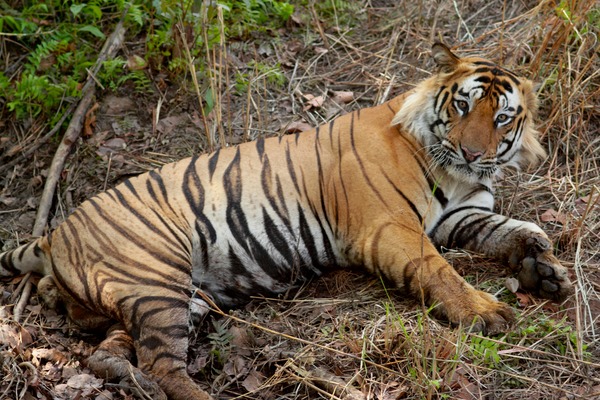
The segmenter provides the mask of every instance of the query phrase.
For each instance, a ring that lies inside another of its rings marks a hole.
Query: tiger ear
[[[453,72],[456,68],[460,61],[460,58],[455,55],[446,45],[440,42],[435,42],[432,47],[432,55],[440,71],[445,73],[449,73]]]

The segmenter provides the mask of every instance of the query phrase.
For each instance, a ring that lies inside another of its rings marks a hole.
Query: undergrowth
[[[145,44],[140,54],[126,59],[122,57],[106,61],[95,79],[101,88],[115,91],[132,85],[136,92],[147,93],[156,90],[152,77],[165,70],[173,77],[190,70],[190,62],[194,64],[202,82],[205,101],[211,96],[207,83],[211,75],[204,67],[210,64],[210,51],[216,46],[222,46],[230,38],[246,38],[258,32],[274,34],[292,15],[294,8],[289,2],[273,0],[258,0],[203,2],[193,0],[127,1],[94,0],[84,3],[73,0],[54,0],[22,7],[17,1],[2,3],[3,13],[0,13],[0,43],[3,50],[0,61],[5,67],[0,72],[0,103],[6,106],[1,118],[17,121],[43,119],[52,125],[58,121],[71,103],[76,101],[103,42],[126,10],[125,20],[128,26],[128,37],[132,40],[140,40]],[[15,51],[23,55],[17,60],[4,57],[7,53]],[[281,85],[280,73],[267,74]],[[264,66],[276,70],[276,66]]]

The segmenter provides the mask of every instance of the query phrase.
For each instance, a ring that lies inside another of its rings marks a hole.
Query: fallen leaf
[[[18,200],[14,197],[8,197],[0,196],[0,203],[1,203],[7,206],[10,206],[16,202]]]
[[[234,377],[238,375],[246,370],[246,361],[241,357],[237,356],[235,357],[231,357],[226,363],[223,368],[223,372],[232,377]]]
[[[195,374],[201,371],[205,368],[207,364],[208,356],[206,355],[200,355],[190,364],[188,365],[187,370],[189,374]]]
[[[310,110],[312,108],[320,108],[323,104],[325,100],[324,96],[316,96],[316,97],[310,94],[303,95],[303,97],[307,100],[305,104],[304,111]]]
[[[127,68],[130,70],[142,70],[146,68],[147,66],[147,62],[141,57],[137,55],[132,55],[128,57],[127,64]]]
[[[32,336],[26,329],[19,327],[4,324],[0,326],[0,344],[6,345],[10,348],[18,349],[19,350],[25,347],[33,342]]]
[[[97,395],[95,399],[96,400],[112,400],[114,399],[113,395],[110,391],[106,390],[104,390],[104,391]]]
[[[542,221],[547,222],[557,222],[564,225],[567,221],[567,217],[566,214],[557,211],[553,209],[548,209],[540,217]]]
[[[285,127],[284,132],[287,134],[293,133],[302,132],[312,129],[312,126],[305,122],[301,121],[293,121]]]
[[[66,356],[61,352],[56,349],[37,348],[32,350],[32,354],[34,358],[48,360],[53,362],[61,364],[65,364],[68,360]]]
[[[332,94],[333,94],[332,99],[335,102],[339,104],[345,104],[350,102],[354,100],[354,93],[350,91],[333,91]]]
[[[508,277],[510,278],[506,278],[505,282],[505,286],[510,292],[515,293],[518,291],[519,287],[519,283],[517,279],[513,277]]]
[[[589,208],[594,209],[592,208],[600,207],[600,196],[596,196],[593,200],[592,198],[592,194],[581,197],[575,200],[575,208],[579,215],[583,215]],[[590,201],[592,204],[591,206],[589,205]]]
[[[109,149],[120,150],[125,148],[126,147],[126,143],[124,139],[120,138],[113,138],[108,140],[103,143],[103,146],[109,148]]]
[[[259,372],[253,369],[248,375],[242,382],[242,386],[249,392],[254,392],[258,390],[262,385],[264,381],[264,376]]]
[[[96,125],[96,112],[99,107],[99,105],[97,102],[86,112],[84,121],[83,134],[84,137],[88,138],[93,136],[93,132]]]
[[[103,380],[92,375],[88,374],[78,374],[80,375],[75,375],[69,378],[67,382],[68,386],[75,389],[84,389],[93,388],[97,389],[102,386]]]
[[[534,303],[532,297],[528,294],[520,292],[516,292],[515,294],[517,298],[518,302],[518,305],[523,308],[527,307]]]

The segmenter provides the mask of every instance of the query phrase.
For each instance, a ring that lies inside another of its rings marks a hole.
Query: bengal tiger
[[[490,334],[509,329],[515,318],[512,308],[468,284],[439,253],[438,248],[461,248],[491,256],[508,265],[518,278],[521,288],[554,300],[564,300],[573,289],[566,270],[555,257],[548,236],[536,225],[493,213],[492,182],[502,168],[533,165],[546,155],[534,126],[538,102],[531,82],[479,56],[460,58],[440,42],[431,47],[437,70],[413,89],[379,106],[354,111],[307,132],[257,140],[175,162],[132,178],[84,202],[52,233],[0,255],[0,276],[12,276],[30,271],[43,275],[38,289],[51,307],[63,302],[72,321],[86,328],[111,327],[105,340],[87,362],[99,376],[116,379],[128,376],[131,370],[139,384],[155,398],[186,399],[211,399],[210,395],[199,388],[185,371],[190,320],[198,321],[214,304],[226,310],[256,295],[275,295],[334,268],[358,265],[432,306],[436,316]],[[128,361],[137,356],[137,369]]]

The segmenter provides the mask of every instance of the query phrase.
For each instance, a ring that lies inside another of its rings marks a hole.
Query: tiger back
[[[490,255],[507,264],[517,276],[523,288],[552,299],[562,300],[573,290],[565,269],[552,254],[552,245],[543,231],[535,225],[493,213],[493,179],[501,167],[532,163],[544,155],[532,122],[537,108],[531,83],[482,58],[459,58],[443,45],[435,44],[432,51],[439,71],[413,89],[380,106],[355,111],[308,132],[259,140],[169,164],[129,180],[82,203],[53,233],[32,243],[0,255],[0,275],[5,276],[31,271],[44,275],[39,290],[52,302],[63,302],[71,318],[85,328],[112,325],[105,340],[87,363],[100,375],[121,379],[132,369],[137,382],[155,398],[190,399],[211,398],[186,374],[189,322],[201,319],[213,305],[223,308],[235,307],[252,296],[276,294],[330,269],[353,265],[382,276],[409,295],[421,296],[440,318],[492,334],[509,328],[515,318],[512,308],[465,282],[439,253],[438,246],[460,247]],[[137,369],[129,363],[137,355]]]

